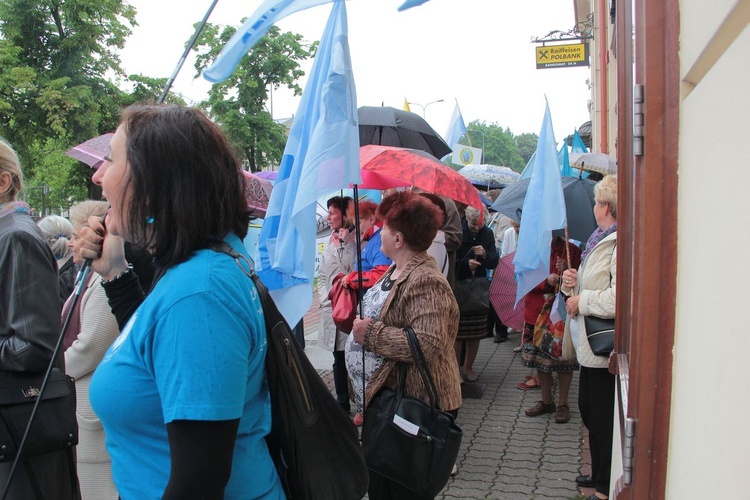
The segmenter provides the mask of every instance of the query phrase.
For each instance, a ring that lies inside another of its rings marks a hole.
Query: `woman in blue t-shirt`
[[[223,240],[247,257],[241,241],[249,227],[241,170],[229,144],[216,125],[198,110],[174,106],[138,106],[127,108],[110,144],[110,154],[92,178],[110,204],[105,226],[93,221],[86,247],[79,251],[83,257],[93,258],[92,269],[98,272],[122,331],[95,372],[90,389],[91,404],[103,423],[116,486],[123,500],[154,498],[284,498],[284,493],[264,440],[271,427],[270,402],[265,378],[266,334],[261,305],[253,284],[228,256],[208,249],[212,241]],[[145,299],[133,270],[124,259],[123,240],[149,250],[158,269],[156,282]]]

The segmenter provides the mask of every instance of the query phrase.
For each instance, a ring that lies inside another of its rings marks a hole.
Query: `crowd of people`
[[[71,207],[69,219],[52,215],[34,224],[26,204],[17,200],[24,183],[21,168],[11,144],[0,143],[0,371],[40,372],[51,362],[75,378],[79,440],[75,456],[62,449],[22,461],[7,498],[115,499],[164,498],[284,498],[284,491],[264,439],[272,426],[265,377],[266,332],[254,283],[226,256],[211,249],[221,240],[250,259],[243,242],[249,222],[241,167],[222,131],[198,110],[175,106],[136,105],[126,109],[111,141],[109,155],[92,176],[107,201],[86,201]],[[357,426],[363,424],[366,407],[381,388],[396,388],[401,366],[406,366],[405,392],[426,402],[429,396],[411,353],[404,329],[413,329],[432,374],[442,409],[457,418],[462,404],[462,385],[477,382],[481,375],[474,365],[483,338],[506,342],[509,331],[486,298],[482,307],[463,308],[466,283],[486,290],[499,259],[515,252],[519,223],[415,188],[384,191],[380,203],[338,195],[327,200],[330,239],[324,248],[317,279],[321,313],[317,345],[331,352],[335,398]],[[596,487],[596,499],[608,497],[615,381],[607,369],[607,358],[592,353],[581,316],[615,317],[617,180],[609,175],[596,185],[594,213],[599,227],[582,248],[557,237],[551,243],[550,275],[526,296],[520,359],[533,373],[518,386],[525,390],[541,389],[541,402],[525,411],[530,418],[552,413],[560,425],[570,421],[568,394],[575,371],[580,371],[579,409],[590,436],[592,473],[575,479],[581,486]],[[361,296],[363,316],[355,311],[351,329],[344,331],[333,319],[329,293],[336,282]],[[397,482],[370,471],[370,499],[421,498]],[[550,313],[556,296],[564,299],[568,319],[553,322]],[[62,354],[52,360],[56,340],[62,335]],[[0,483],[9,475],[5,463],[0,464]],[[553,373],[558,373],[557,404],[554,400]],[[91,274],[79,273],[85,259]],[[241,471],[253,470],[251,482]],[[74,289],[76,275],[84,281]]]

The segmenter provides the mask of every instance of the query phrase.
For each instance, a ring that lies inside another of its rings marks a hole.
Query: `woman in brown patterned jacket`
[[[433,259],[426,252],[442,222],[442,214],[436,206],[427,199],[409,191],[402,191],[386,197],[379,206],[378,213],[385,220],[382,232],[382,250],[394,263],[367,295],[381,294],[380,311],[376,318],[355,319],[353,330],[354,340],[367,350],[384,358],[381,366],[373,372],[366,387],[366,405],[382,387],[396,388],[400,362],[408,365],[405,393],[429,402],[425,387],[414,363],[404,329],[409,325],[414,330],[425,356],[438,391],[442,409],[456,415],[461,403],[460,375],[453,348],[458,326],[459,312],[452,290]],[[373,500],[389,498],[418,498],[416,494],[383,477],[371,472],[370,477],[369,498]]]

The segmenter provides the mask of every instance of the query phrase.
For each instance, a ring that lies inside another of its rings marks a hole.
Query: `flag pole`
[[[363,309],[362,296],[363,276],[361,250],[360,222],[358,184],[353,184],[353,191],[355,219],[355,236],[357,257],[358,281],[358,286],[356,292],[360,319],[364,318]],[[362,414],[364,418],[364,412],[366,393],[365,389],[366,383],[365,371],[366,363],[366,353],[364,348],[362,348]],[[364,433],[362,436],[362,444],[364,447]]]
[[[199,35],[205,26],[214,8],[218,2],[218,0],[213,0],[203,19],[195,31],[192,37],[188,43],[172,74],[166,84],[160,96],[155,103],[159,104],[163,103],[184,63],[189,53],[192,49]]]

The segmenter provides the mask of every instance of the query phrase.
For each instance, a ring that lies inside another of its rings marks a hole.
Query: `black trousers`
[[[345,362],[345,351],[334,351],[333,354],[334,360],[332,368],[335,389],[337,401],[347,413],[350,411],[350,400],[348,384],[348,373]]]
[[[493,305],[490,303],[488,311],[487,328],[487,337],[492,337],[496,334],[502,338],[508,338],[508,330],[507,326],[502,323],[495,310]]]
[[[608,368],[591,368],[580,366],[579,398],[579,408],[583,422],[589,433],[589,444],[592,463],[592,476],[596,485],[596,491],[609,496],[614,416],[615,384],[615,376],[609,373]]]

